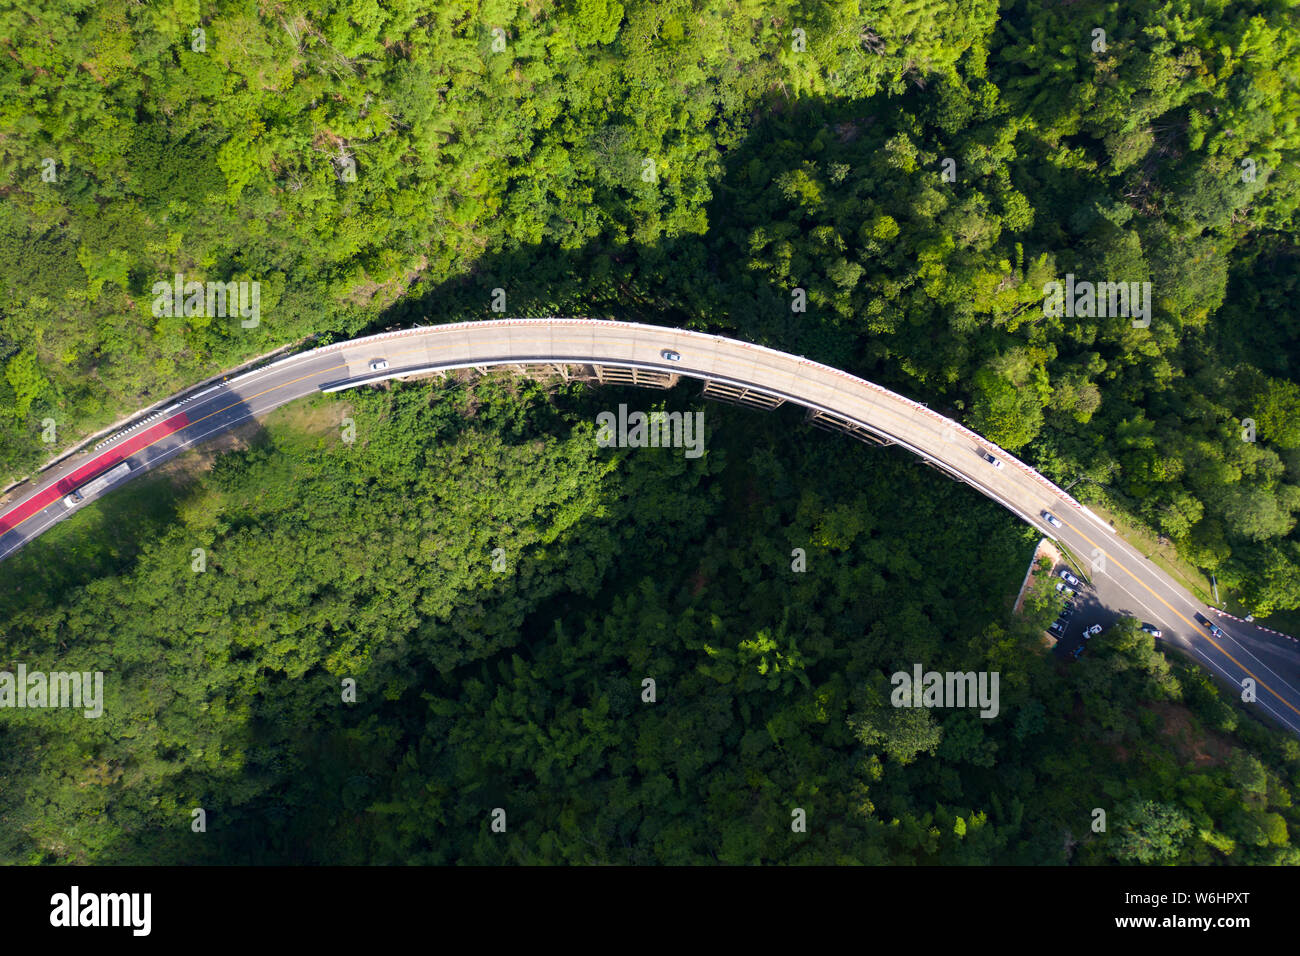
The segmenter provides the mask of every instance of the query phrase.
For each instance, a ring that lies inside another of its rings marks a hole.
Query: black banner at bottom
[[[319,943],[336,946],[413,929],[434,943],[445,932],[446,942],[480,934],[494,946],[513,939],[535,946],[556,932],[610,944],[643,939],[774,943],[777,935],[858,932],[866,942],[891,923],[931,944],[946,941],[1034,941],[1045,931],[1075,939],[1131,936],[1182,941],[1191,933],[1227,944],[1259,929],[1275,934],[1291,927],[1298,877],[1291,868],[1038,868],[718,868],[713,869],[258,868],[8,868],[0,872],[10,942],[41,936],[112,940],[119,945],[150,942]]]

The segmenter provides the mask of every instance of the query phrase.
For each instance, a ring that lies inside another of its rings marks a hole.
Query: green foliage
[[[1255,421],[1259,446],[1280,454],[1300,447],[1293,351],[1300,334],[1294,216],[1300,198],[1295,121],[1300,40],[1286,5],[1221,6],[1149,0],[1130,6],[1106,53],[1094,53],[1070,11],[1017,2],[751,4],[614,2],[352,4],[282,16],[230,2],[203,9],[204,46],[193,45],[199,9],[114,3],[38,4],[4,17],[0,165],[10,183],[0,222],[0,466],[16,479],[50,454],[35,423],[56,416],[62,443],[86,434],[159,395],[289,341],[423,319],[487,315],[490,289],[508,288],[511,312],[610,314],[724,330],[856,370],[953,413],[1063,482],[1087,475],[1079,492],[1166,536],[1256,612],[1300,606],[1289,587],[1263,587],[1264,568],[1291,561],[1299,483],[1294,455],[1251,459],[1233,422]],[[151,316],[149,287],[179,272],[198,280],[262,280],[265,316],[257,329]],[[1044,316],[1043,285],[1069,273],[1085,281],[1151,281],[1151,326],[1137,329],[1123,317]],[[792,289],[806,290],[810,312],[789,311]]]
[[[177,388],[283,344],[406,323],[489,317],[492,288],[507,289],[510,313],[608,315],[730,333],[843,367],[944,409],[1063,483],[1172,542],[1257,614],[1300,607],[1300,391],[1297,386],[1300,33],[1288,4],[1138,0],[1096,54],[1071,4],[924,2],[356,2],[288,11],[224,0],[209,5],[37,0],[0,12],[0,469],[18,478],[49,456],[40,422],[53,417],[66,444]],[[587,395],[485,387],[358,396],[356,446],[275,426],[268,442],[227,458],[172,505],[120,493],[6,562],[6,656],[108,670],[111,718],[0,725],[4,860],[78,862],[193,861],[177,819],[201,800],[229,823],[202,852],[219,862],[1063,862],[1293,863],[1300,759],[1220,696],[1204,673],[1167,659],[1131,621],[1110,630],[1064,675],[1040,654],[1037,623],[1004,615],[1026,534],[992,506],[870,450],[787,436],[796,423],[723,410],[703,461],[596,451]],[[914,663],[1003,673],[1001,718],[890,709],[881,681]],[[149,288],[179,272],[196,280],[256,279],[264,284],[261,326],[153,316]],[[1151,318],[1046,315],[1043,286],[1069,274],[1086,281],[1151,281]],[[492,840],[485,812],[508,803],[515,842]],[[346,676],[367,688],[356,710],[335,703]],[[1089,811],[1115,805],[1110,835],[1090,834]],[[789,832],[791,807],[809,810],[811,835]],[[1193,760],[1172,724],[1214,751]],[[187,570],[197,545],[212,553],[204,576]],[[808,550],[807,574],[787,570],[794,547]],[[646,675],[658,681],[657,704],[639,698]]]
[[[1091,653],[1065,670],[1043,652],[1040,621],[1010,617],[1003,596],[1015,591],[1035,536],[965,486],[938,482],[907,458],[800,427],[800,415],[707,406],[707,455],[690,461],[671,448],[636,452],[597,447],[595,413],[633,395],[493,381],[406,386],[315,399],[277,412],[252,447],[225,455],[176,493],[154,475],[84,510],[6,564],[14,587],[0,595],[4,656],[44,670],[103,670],[105,715],[6,710],[0,729],[0,854],[7,862],[514,863],[1061,863],[1063,833],[1071,833],[1081,862],[1282,862],[1291,850],[1300,749],[1248,721],[1229,739],[1236,717],[1204,672],[1166,659],[1132,620],[1094,639]],[[1000,714],[890,706],[889,675],[919,662],[936,671],[998,671]],[[195,804],[219,822],[198,847],[186,837]],[[1090,809],[1114,803],[1110,833],[1089,833]],[[507,809],[509,841],[487,830],[493,808]],[[119,528],[140,529],[138,548],[118,550]],[[1206,767],[1183,748],[1209,747],[1221,757]],[[807,812],[808,832],[790,830],[792,808]],[[356,442],[339,440],[342,417],[355,419]],[[806,548],[806,572],[790,569],[792,547]],[[357,703],[342,702],[346,679],[356,680]],[[193,571],[193,548],[205,549],[206,571]],[[1191,740],[1160,726],[1179,718]]]
[[[1150,864],[1174,861],[1192,829],[1189,818],[1175,808],[1153,801],[1132,801],[1117,810],[1118,823],[1113,854],[1119,862]]]

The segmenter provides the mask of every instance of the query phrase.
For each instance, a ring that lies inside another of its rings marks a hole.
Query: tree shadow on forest
[[[788,351],[847,370],[863,372],[858,336],[836,314],[809,301],[806,313],[791,310],[791,289],[774,285],[747,268],[746,233],[762,221],[734,215],[737,204],[756,189],[777,189],[776,176],[800,166],[817,137],[835,124],[854,120],[870,126],[880,105],[810,101],[785,112],[779,123],[760,122],[740,145],[724,158],[724,171],[708,207],[709,233],[662,239],[648,247],[597,240],[573,250],[546,243],[487,254],[467,274],[395,303],[367,332],[415,325],[526,316],[573,315],[706,330]],[[209,832],[205,835],[192,834],[187,816],[166,832],[132,833],[104,852],[103,860],[165,864],[364,862],[367,847],[359,835],[368,828],[366,807],[392,798],[378,786],[391,779],[392,766],[374,762],[382,749],[369,746],[361,729],[371,718],[400,728],[406,741],[425,732],[424,706],[414,690],[403,697],[422,705],[396,715],[382,708],[357,708],[346,722],[312,726],[317,714],[303,713],[295,753],[315,782],[308,791],[318,798],[314,807],[291,806],[285,798],[305,792],[284,774],[272,787],[241,807],[230,797],[245,781],[233,778],[216,792],[208,789]],[[251,753],[261,744],[259,726],[282,718],[282,709],[259,699],[250,700],[251,718],[241,739],[228,742]],[[341,833],[348,818],[355,821],[359,841],[352,847],[312,847],[310,821],[332,824],[330,835]],[[552,546],[545,571],[558,571],[568,562],[569,548]],[[337,680],[321,672],[311,678],[325,692],[337,694]],[[491,310],[494,289],[506,290],[505,313]],[[874,122],[871,140],[884,139],[889,122]],[[567,534],[570,542],[584,534],[585,520]],[[476,660],[460,668],[477,668],[485,662]],[[778,159],[770,151],[779,139]]]

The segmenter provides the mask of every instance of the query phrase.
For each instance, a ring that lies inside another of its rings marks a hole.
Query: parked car
[[[1076,646],[1072,652],[1072,656],[1076,659],[1084,652],[1086,645],[1087,644],[1081,643],[1077,646]]]
[[[1056,528],[1062,528],[1062,522],[1049,511],[1043,511],[1041,513],[1046,522]]]
[[[1084,639],[1087,640],[1101,633],[1103,629],[1102,624],[1096,624],[1084,631]]]
[[[1074,589],[1069,587],[1062,582],[1057,582],[1055,586],[1056,590],[1069,599],[1073,597],[1078,593]]]
[[[1065,626],[1061,621],[1057,620],[1052,623],[1048,628],[1049,631],[1059,636],[1064,632]]]
[[[1000,469],[1003,467],[1003,462],[998,459],[988,452],[981,450],[980,454],[983,459]]]
[[[1076,588],[1081,585],[1079,579],[1072,574],[1068,569],[1062,568],[1059,572],[1059,576],[1068,584]]]
[[[387,369],[390,364],[383,358],[372,360],[369,364],[369,369],[372,371],[377,371]]]
[[[1140,629],[1150,634],[1156,639],[1162,638],[1162,631],[1149,623],[1142,623]]]
[[[680,354],[672,350],[666,349],[661,351],[661,357],[670,361],[680,361],[681,358]]]

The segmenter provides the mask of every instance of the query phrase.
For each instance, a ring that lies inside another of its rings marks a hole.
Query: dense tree
[[[1083,496],[1160,535],[1256,614],[1300,608],[1297,255],[1300,36],[1294,3],[1149,0],[1111,7],[1010,2],[750,2],[600,0],[311,4],[289,10],[230,0],[207,4],[38,1],[0,11],[0,468],[13,477],[130,410],[276,346],[410,323],[492,317],[493,289],[506,290],[508,313],[616,316],[725,332],[845,367],[961,418]],[[992,506],[884,452],[798,431],[797,414],[714,410],[704,459],[599,450],[591,439],[594,396],[585,389],[449,385],[354,396],[359,438],[350,446],[285,416],[178,496],[125,488],[5,562],[4,657],[111,674],[104,719],[7,711],[0,727],[0,854],[14,861],[193,861],[185,808],[207,805],[221,824],[196,856],[219,862],[1062,862],[1293,863],[1300,754],[1125,621],[1065,670],[1039,646],[1050,600],[1006,613],[1032,538]],[[1002,674],[1000,718],[888,707],[887,676],[915,665]],[[260,282],[262,318],[154,313],[154,282],[186,279]],[[1131,315],[1047,308],[1047,288],[1068,281],[1138,284]],[[497,840],[485,821],[495,806],[509,809],[511,841]],[[1111,809],[1111,833],[1092,834],[1089,814]],[[339,700],[345,678],[362,688],[355,707]],[[808,834],[791,831],[792,809],[808,813]],[[304,417],[339,412],[322,399]]]
[[[707,454],[690,461],[673,449],[603,449],[594,441],[595,412],[611,403],[650,396],[493,380],[403,387],[314,400],[276,413],[263,436],[175,494],[160,475],[86,509],[14,558],[0,608],[7,624],[0,653],[33,669],[103,671],[104,717],[7,708],[0,729],[0,851],[8,861],[759,863],[1063,862],[1061,832],[1073,833],[1082,862],[1284,862],[1292,849],[1300,750],[1224,701],[1204,673],[1163,655],[1131,619],[1091,641],[1088,655],[1064,669],[1040,642],[1060,599],[1032,593],[1022,617],[1007,610],[1035,536],[961,484],[938,483],[906,457],[800,427],[799,415],[707,406]],[[923,669],[999,673],[998,713],[891,706],[891,674]],[[192,806],[209,810],[210,832],[194,844],[188,826]],[[1090,811],[1100,804],[1114,817],[1110,835],[1089,832]],[[126,524],[147,539],[133,552],[112,546]],[[1207,740],[1229,757],[1206,765],[1194,756]],[[493,809],[506,810],[509,840],[490,831]],[[356,442],[339,440],[344,415],[356,421]],[[805,548],[806,570],[791,568],[791,548]],[[1160,721],[1178,721],[1190,738],[1169,736]]]

